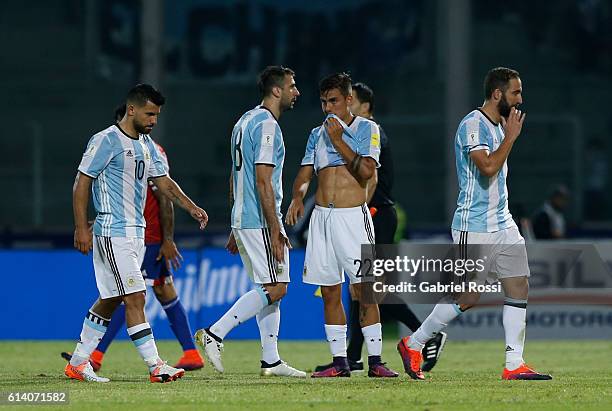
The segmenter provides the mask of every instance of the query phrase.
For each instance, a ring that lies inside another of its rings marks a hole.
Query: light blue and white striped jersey
[[[327,116],[326,119],[332,117],[338,120],[344,129],[342,137],[349,147],[358,154],[365,157],[372,157],[376,162],[376,168],[380,166],[379,162],[380,150],[380,134],[378,125],[374,122],[368,119],[356,115],[348,126],[336,116],[332,114]],[[316,172],[324,168],[347,164],[334,147],[323,124],[312,130],[308,139],[305,154],[300,165],[313,165]]]
[[[496,150],[504,139],[504,133],[500,124],[495,124],[481,111],[477,109],[468,114],[460,123],[455,138],[455,156],[459,187],[457,206],[452,223],[452,229],[471,232],[494,232],[516,226],[509,211],[508,204],[508,193],[506,183],[508,171],[507,163],[491,178],[482,175],[470,156],[470,152],[483,149],[492,152]]]
[[[93,229],[94,235],[112,237],[134,237],[143,238],[146,225],[143,213],[147,189],[147,180],[151,177],[159,177],[167,174],[162,157],[158,152],[152,139],[147,135],[141,135],[136,140],[126,134],[115,124],[91,137],[78,169],[82,173],[94,179],[92,187],[93,201],[97,214]]]
[[[281,206],[283,197],[282,172],[285,155],[285,148],[281,130],[273,114],[263,106],[258,106],[242,115],[234,127],[231,138],[231,150],[233,177],[233,192],[234,202],[231,217],[231,227],[241,229],[263,228],[268,226],[264,215],[256,185],[256,164],[269,164],[275,167],[272,173],[272,185],[275,197],[276,213],[280,221],[282,221]]]

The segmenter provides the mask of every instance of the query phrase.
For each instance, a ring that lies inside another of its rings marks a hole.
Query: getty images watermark
[[[612,243],[584,244],[528,244],[515,244],[475,245],[403,243],[399,245],[362,245],[362,260],[355,260],[362,281],[371,285],[361,294],[366,302],[383,303],[433,304],[443,300],[456,300],[466,294],[478,295],[478,304],[489,304],[503,301],[503,279],[526,275],[530,278],[530,302],[586,304],[612,304]]]
[[[443,282],[422,280],[417,282],[401,281],[397,284],[387,284],[382,280],[373,282],[372,287],[376,293],[414,293],[418,292],[427,293],[453,293],[476,292],[482,293],[501,292],[501,283],[497,282],[492,284],[480,283],[476,280],[486,269],[487,255],[477,259],[465,258],[427,258],[423,256],[416,259],[398,255],[391,259],[382,258],[371,260],[372,267],[371,272],[373,277],[379,278],[390,272],[402,273],[413,278],[418,274],[423,275],[427,273],[434,274],[442,273],[456,277],[456,281]],[[474,280],[466,280],[466,275],[473,275]]]

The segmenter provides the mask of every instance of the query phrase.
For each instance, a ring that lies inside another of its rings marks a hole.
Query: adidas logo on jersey
[[[131,150],[128,150],[126,154],[127,157],[133,157],[133,154]]]

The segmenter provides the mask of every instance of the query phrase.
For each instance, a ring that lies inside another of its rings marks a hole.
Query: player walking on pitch
[[[188,318],[184,308],[177,294],[173,281],[173,270],[180,268],[182,257],[174,242],[174,211],[172,203],[168,198],[161,194],[153,182],[149,179],[144,210],[144,214],[146,226],[145,233],[145,253],[141,268],[146,283],[151,286],[156,297],[166,314],[172,330],[183,349],[183,355],[174,367],[190,371],[202,368],[204,364],[202,357],[195,347]],[[125,307],[122,303],[114,312],[105,334],[90,357],[92,368],[96,373],[101,367],[104,356],[109,346],[125,323]],[[115,120],[118,124],[124,117],[126,112],[125,104],[121,104],[115,111]],[[153,141],[160,155],[166,169],[169,174],[169,166],[166,154],[160,145]],[[72,352],[62,352],[61,356],[69,362],[72,356]]]
[[[108,378],[97,377],[89,361],[92,353],[105,333],[114,310],[123,300],[126,312],[127,331],[141,356],[149,368],[151,382],[170,382],[183,376],[185,370],[169,366],[160,359],[151,329],[145,318],[145,282],[140,269],[144,254],[144,241],[145,223],[143,212],[148,181],[150,177],[162,193],[188,211],[199,223],[202,230],[209,220],[206,212],[193,203],[173,180],[166,175],[166,170],[154,144],[148,135],[155,125],[165,99],[159,92],[150,85],[140,84],[129,90],[126,101],[126,116],[118,123],[94,135],[90,140],[80,163],[73,190],[73,204],[75,223],[74,246],[85,255],[93,248],[93,259],[96,281],[100,297],[90,309],[84,321],[79,341],[64,374],[70,378],[84,381],[109,382]],[[93,238],[87,222],[87,207],[91,183],[94,203],[97,214],[93,228]]]
[[[391,154],[391,147],[388,138],[381,125],[377,123],[380,134],[380,166],[377,170],[376,178],[368,184],[368,205],[373,224],[376,244],[393,244],[397,225],[397,217],[392,192],[394,176],[393,158]],[[351,371],[363,371],[363,364],[360,359],[364,341],[359,320],[359,301],[353,297],[350,304],[348,332],[349,338],[347,350],[349,366]],[[357,83],[352,85],[352,102],[349,110],[355,115],[374,121],[375,98],[372,89],[364,83]],[[381,322],[391,319],[402,322],[413,332],[422,324],[406,303],[395,302],[390,304],[379,304]],[[423,351],[424,358],[423,371],[430,371],[438,361],[446,340],[446,333],[440,332],[425,344]],[[331,366],[328,364],[315,367],[315,371],[321,371]],[[350,286],[352,295],[352,290],[354,286]]]
[[[525,243],[508,209],[507,172],[507,159],[520,133],[526,116],[518,108],[522,101],[522,84],[518,72],[509,68],[498,67],[489,71],[484,82],[485,101],[482,107],[471,112],[460,122],[455,139],[455,153],[457,173],[459,181],[459,197],[451,228],[454,243],[464,245],[487,245],[490,256],[488,263],[491,268],[486,273],[491,281],[499,280],[504,290],[503,322],[506,346],[506,359],[502,377],[506,380],[550,380],[552,376],[539,373],[525,365],[523,358],[524,339],[525,335],[529,269]],[[405,370],[412,379],[425,379],[421,367],[423,345],[463,312],[475,304],[479,296],[466,294],[453,303],[438,303],[419,329],[409,337],[404,337],[398,344],[398,349],[403,361]]]
[[[289,251],[290,245],[284,230],[280,209],[282,201],[282,172],[285,154],[283,137],[277,120],[284,111],[292,109],[297,98],[300,94],[296,86],[292,69],[280,66],[269,66],[260,73],[258,86],[263,99],[260,105],[242,115],[233,128],[231,139],[232,168],[230,180],[230,192],[232,202],[231,223],[232,229],[226,247],[231,254],[239,252],[244,265],[256,287],[239,298],[231,308],[216,322],[208,328],[196,331],[195,340],[203,349],[210,362],[218,372],[225,372],[221,361],[222,341],[233,328],[255,316],[259,327],[262,347],[261,376],[305,377],[306,373],[289,366],[280,359],[277,344],[280,321],[280,301],[286,294],[289,281]]]
[[[348,275],[360,305],[360,321],[369,356],[369,377],[398,377],[397,373],[387,368],[381,360],[382,346],[382,331],[378,306],[374,304],[365,304],[361,299],[362,278],[359,273],[362,244],[374,244],[374,233],[370,213],[366,205],[368,182],[375,174],[380,152],[380,136],[377,124],[370,120],[352,115],[349,109],[352,99],[350,77],[343,72],[325,77],[319,84],[321,106],[327,117],[322,125],[313,129],[308,139],[304,158],[293,186],[293,197],[287,215],[287,223],[293,226],[304,213],[303,201],[314,173],[318,173],[318,187],[315,195],[316,205],[311,216],[303,274],[303,282],[311,284],[320,285],[324,304],[325,330],[333,361],[327,369],[313,373],[311,377],[350,377],[346,346],[347,324],[341,296],[344,273]]]

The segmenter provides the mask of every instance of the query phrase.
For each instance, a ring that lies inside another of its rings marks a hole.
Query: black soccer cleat
[[[423,363],[421,367],[422,371],[428,372],[432,370],[440,357],[442,351],[445,345],[447,338],[447,334],[444,332],[440,332],[429,340],[425,344],[422,351],[423,359]]]

